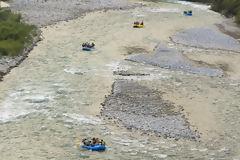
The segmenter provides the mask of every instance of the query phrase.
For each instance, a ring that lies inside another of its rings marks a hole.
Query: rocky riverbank
[[[32,43],[25,48],[22,53],[17,56],[12,57],[6,56],[1,57],[0,60],[0,81],[2,81],[4,75],[8,74],[11,70],[13,68],[18,66],[24,59],[28,57],[28,53],[34,48],[41,39],[40,37],[41,35],[41,31],[39,30],[36,31],[37,34],[33,39]]]
[[[122,0],[90,0],[86,1],[82,0],[12,0],[11,3],[11,9],[12,11],[21,13],[25,19],[26,22],[41,27],[49,25],[55,23],[59,21],[65,21],[79,17],[88,12],[100,10],[117,9],[127,9],[142,5],[140,4],[142,3],[132,3]]]

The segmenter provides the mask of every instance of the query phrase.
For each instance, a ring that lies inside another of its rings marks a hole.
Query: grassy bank
[[[21,22],[21,15],[12,13],[10,10],[6,10],[0,9],[0,57],[5,56],[16,56],[22,53],[25,47],[27,47],[31,42],[33,38],[36,34],[36,29],[37,28],[32,25],[25,24]]]

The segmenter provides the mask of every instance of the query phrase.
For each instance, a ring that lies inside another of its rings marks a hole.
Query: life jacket
[[[88,140],[87,139],[83,142],[85,146],[86,145],[88,144]]]
[[[99,139],[97,138],[95,140],[97,145],[98,143],[99,145]]]
[[[101,145],[105,146],[105,143],[102,139],[101,144]]]

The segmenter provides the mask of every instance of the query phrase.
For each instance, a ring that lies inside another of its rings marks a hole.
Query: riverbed
[[[0,85],[0,134],[1,138],[0,151],[2,159],[147,159],[236,159],[240,157],[239,150],[240,105],[239,53],[231,51],[197,48],[173,43],[169,37],[183,30],[200,27],[222,22],[225,18],[204,8],[199,8],[176,3],[158,3],[144,2],[144,6],[139,8],[124,10],[115,10],[91,12],[80,18],[66,22],[60,22],[41,29],[43,39],[30,53],[28,58],[22,62],[20,66],[12,70],[10,74],[6,75]],[[102,106],[100,105],[111,92],[113,82],[119,79],[136,82],[142,86],[162,92],[162,98],[183,109],[180,113],[185,116],[190,128],[197,131],[200,137],[195,140],[167,138],[157,136],[150,132],[143,132],[135,128],[127,129],[121,122],[100,115]],[[191,60],[203,62],[216,69],[220,69],[227,75],[223,77],[214,77],[177,70],[173,70],[147,64],[133,62],[124,60],[132,54],[151,53],[160,44],[178,50]],[[76,142],[84,137],[94,137],[102,138],[106,141],[108,149],[104,152],[85,151],[76,147]],[[92,41],[96,44],[96,48],[90,52],[81,51],[81,44],[86,41]],[[114,74],[114,72],[125,71],[146,74],[146,76],[123,76]],[[144,20],[144,28],[131,28],[134,20]],[[184,17],[181,12],[187,8],[192,9],[195,15],[191,17]]]

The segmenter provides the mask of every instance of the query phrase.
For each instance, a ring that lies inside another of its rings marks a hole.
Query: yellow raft
[[[133,24],[133,27],[136,28],[141,28],[145,25],[137,24]]]

